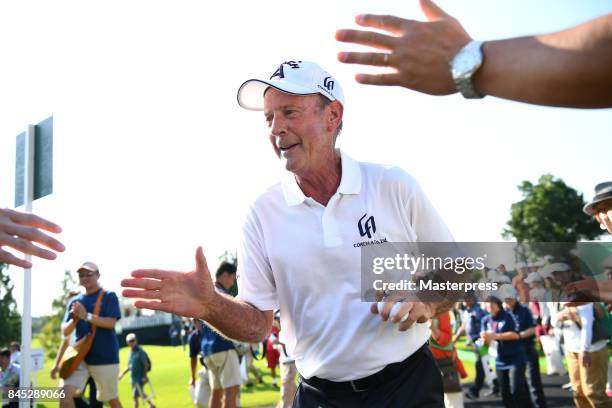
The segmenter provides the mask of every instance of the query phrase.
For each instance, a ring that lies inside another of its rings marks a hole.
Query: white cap
[[[492,282],[503,283],[510,283],[511,281],[511,279],[506,275],[502,273],[497,273],[493,279],[491,279]]]
[[[515,264],[515,266],[516,270],[526,268],[527,266],[528,265],[524,262],[519,262]]]
[[[264,102],[264,93],[270,86],[286,93],[298,95],[311,95],[320,94],[332,101],[338,100],[344,106],[344,94],[339,82],[335,78],[325,71],[316,63],[305,61],[286,61],[276,68],[275,72],[271,75],[269,79],[250,79],[244,82],[240,87],[237,94],[238,103],[241,107],[251,110],[263,110]]]
[[[541,277],[546,278],[552,277],[552,273],[556,271],[564,272],[565,271],[569,271],[570,269],[569,265],[565,263],[553,263],[545,266],[539,270],[539,273]]]
[[[502,300],[510,298],[512,299],[516,299],[518,295],[518,293],[516,289],[510,284],[503,284],[499,289],[499,294]]]
[[[542,282],[543,280],[539,273],[537,272],[532,272],[525,278],[524,282],[529,284],[537,281]]]
[[[136,335],[133,333],[129,333],[126,337],[126,342],[129,342],[133,340],[136,340]]]

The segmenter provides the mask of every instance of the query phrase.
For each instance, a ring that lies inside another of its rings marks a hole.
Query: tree
[[[541,176],[535,185],[528,181],[523,181],[518,187],[523,194],[523,200],[512,204],[511,209],[511,217],[503,233],[504,238],[509,239],[513,237],[519,242],[529,243],[544,242],[557,242],[574,243],[584,239],[591,240],[599,236],[602,232],[595,220],[583,213],[582,208],[586,204],[582,195],[572,188],[566,185],[563,180],[553,177],[550,173]],[[536,255],[544,255],[539,251],[535,250]]]
[[[17,305],[12,293],[13,289],[10,279],[6,270],[8,269],[7,265],[0,263],[0,346],[7,346],[12,341],[20,342],[21,338],[21,319],[17,309]]]
[[[76,283],[70,271],[65,270],[62,282],[62,291],[52,302],[52,314],[44,318],[45,322],[42,328],[39,336],[41,343],[49,357],[54,359],[61,341],[62,341],[61,328],[66,306],[70,296],[71,290],[76,287]]]

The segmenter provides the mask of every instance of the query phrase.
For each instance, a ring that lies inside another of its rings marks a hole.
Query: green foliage
[[[12,294],[13,290],[13,286],[11,283],[7,271],[7,265],[0,263],[0,347],[8,346],[11,341],[16,341],[20,342],[21,338],[21,319],[17,310],[17,306]]]
[[[70,272],[65,270],[62,282],[62,291],[52,302],[52,314],[44,318],[45,322],[41,330],[39,337],[42,346],[49,357],[54,359],[57,354],[58,348],[62,340],[61,330],[61,326],[70,292],[76,286],[76,282]]]
[[[507,223],[507,227],[503,232],[504,237],[508,239],[513,237],[519,242],[565,242],[574,243],[582,239],[591,240],[602,234],[600,228],[592,218],[583,213],[582,209],[585,204],[582,194],[565,184],[563,180],[556,178],[549,174],[544,174],[535,185],[528,181],[523,181],[518,187],[523,194],[524,199],[511,205],[511,218]]]

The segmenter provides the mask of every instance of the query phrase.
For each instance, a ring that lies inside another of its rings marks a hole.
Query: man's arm
[[[474,78],[475,88],[479,93],[524,102],[543,105],[588,108],[612,107],[612,13],[567,30],[556,33],[486,42],[483,47],[484,61]],[[378,85],[397,85],[421,92],[436,95],[445,95],[457,92],[450,70],[450,62],[464,46],[472,40],[458,20],[447,14],[430,0],[419,0],[428,21],[422,22],[398,18],[394,16],[366,15],[357,16],[356,20],[359,25],[388,31],[391,35],[359,30],[340,30],[335,34],[338,41],[365,45],[384,50],[380,52],[341,52],[337,58],[344,63],[394,67],[398,72],[372,75],[359,74],[355,77],[359,83]]]
[[[108,329],[114,329],[116,323],[118,319],[114,317],[102,317],[98,315],[92,314],[89,323],[101,328]],[[78,302],[74,302],[74,311],[78,318],[82,320],[86,320],[88,313],[84,306]]]
[[[566,30],[550,34],[486,42],[483,47],[484,57],[484,64],[475,76],[475,87],[482,93],[508,99],[542,105],[589,108],[602,108],[612,106],[612,13]]]
[[[216,292],[206,262],[202,249],[200,246],[196,252],[196,269],[192,272],[176,272],[153,269],[147,270],[137,270],[132,272],[133,279],[125,279],[121,282],[122,286],[133,289],[124,289],[123,293],[125,297],[139,298],[148,300],[138,300],[134,303],[136,307],[164,311],[175,314],[204,320],[223,335],[232,339],[245,342],[258,342],[263,340],[271,329],[273,311],[262,311],[243,301]]]

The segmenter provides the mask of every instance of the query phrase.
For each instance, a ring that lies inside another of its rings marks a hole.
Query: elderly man
[[[453,241],[452,236],[414,179],[399,168],[357,162],[334,146],[342,125],[345,101],[339,81],[316,64],[304,61],[288,61],[278,66],[269,78],[248,80],[239,88],[238,101],[244,109],[263,110],[271,145],[287,172],[282,181],[266,190],[251,206],[244,225],[239,254],[239,294],[237,299],[215,292],[201,247],[196,251],[196,271],[184,273],[156,270],[138,270],[122,282],[125,296],[149,299],[136,301],[136,306],[200,317],[226,336],[245,342],[261,341],[270,330],[274,309],[281,309],[281,341],[295,361],[302,379],[294,403],[298,407],[334,406],[443,407],[443,395],[440,374],[427,346],[429,331],[426,322],[429,318],[450,308],[452,302],[400,302],[400,298],[386,297],[384,304],[366,303],[361,300],[361,247],[382,242]]]

